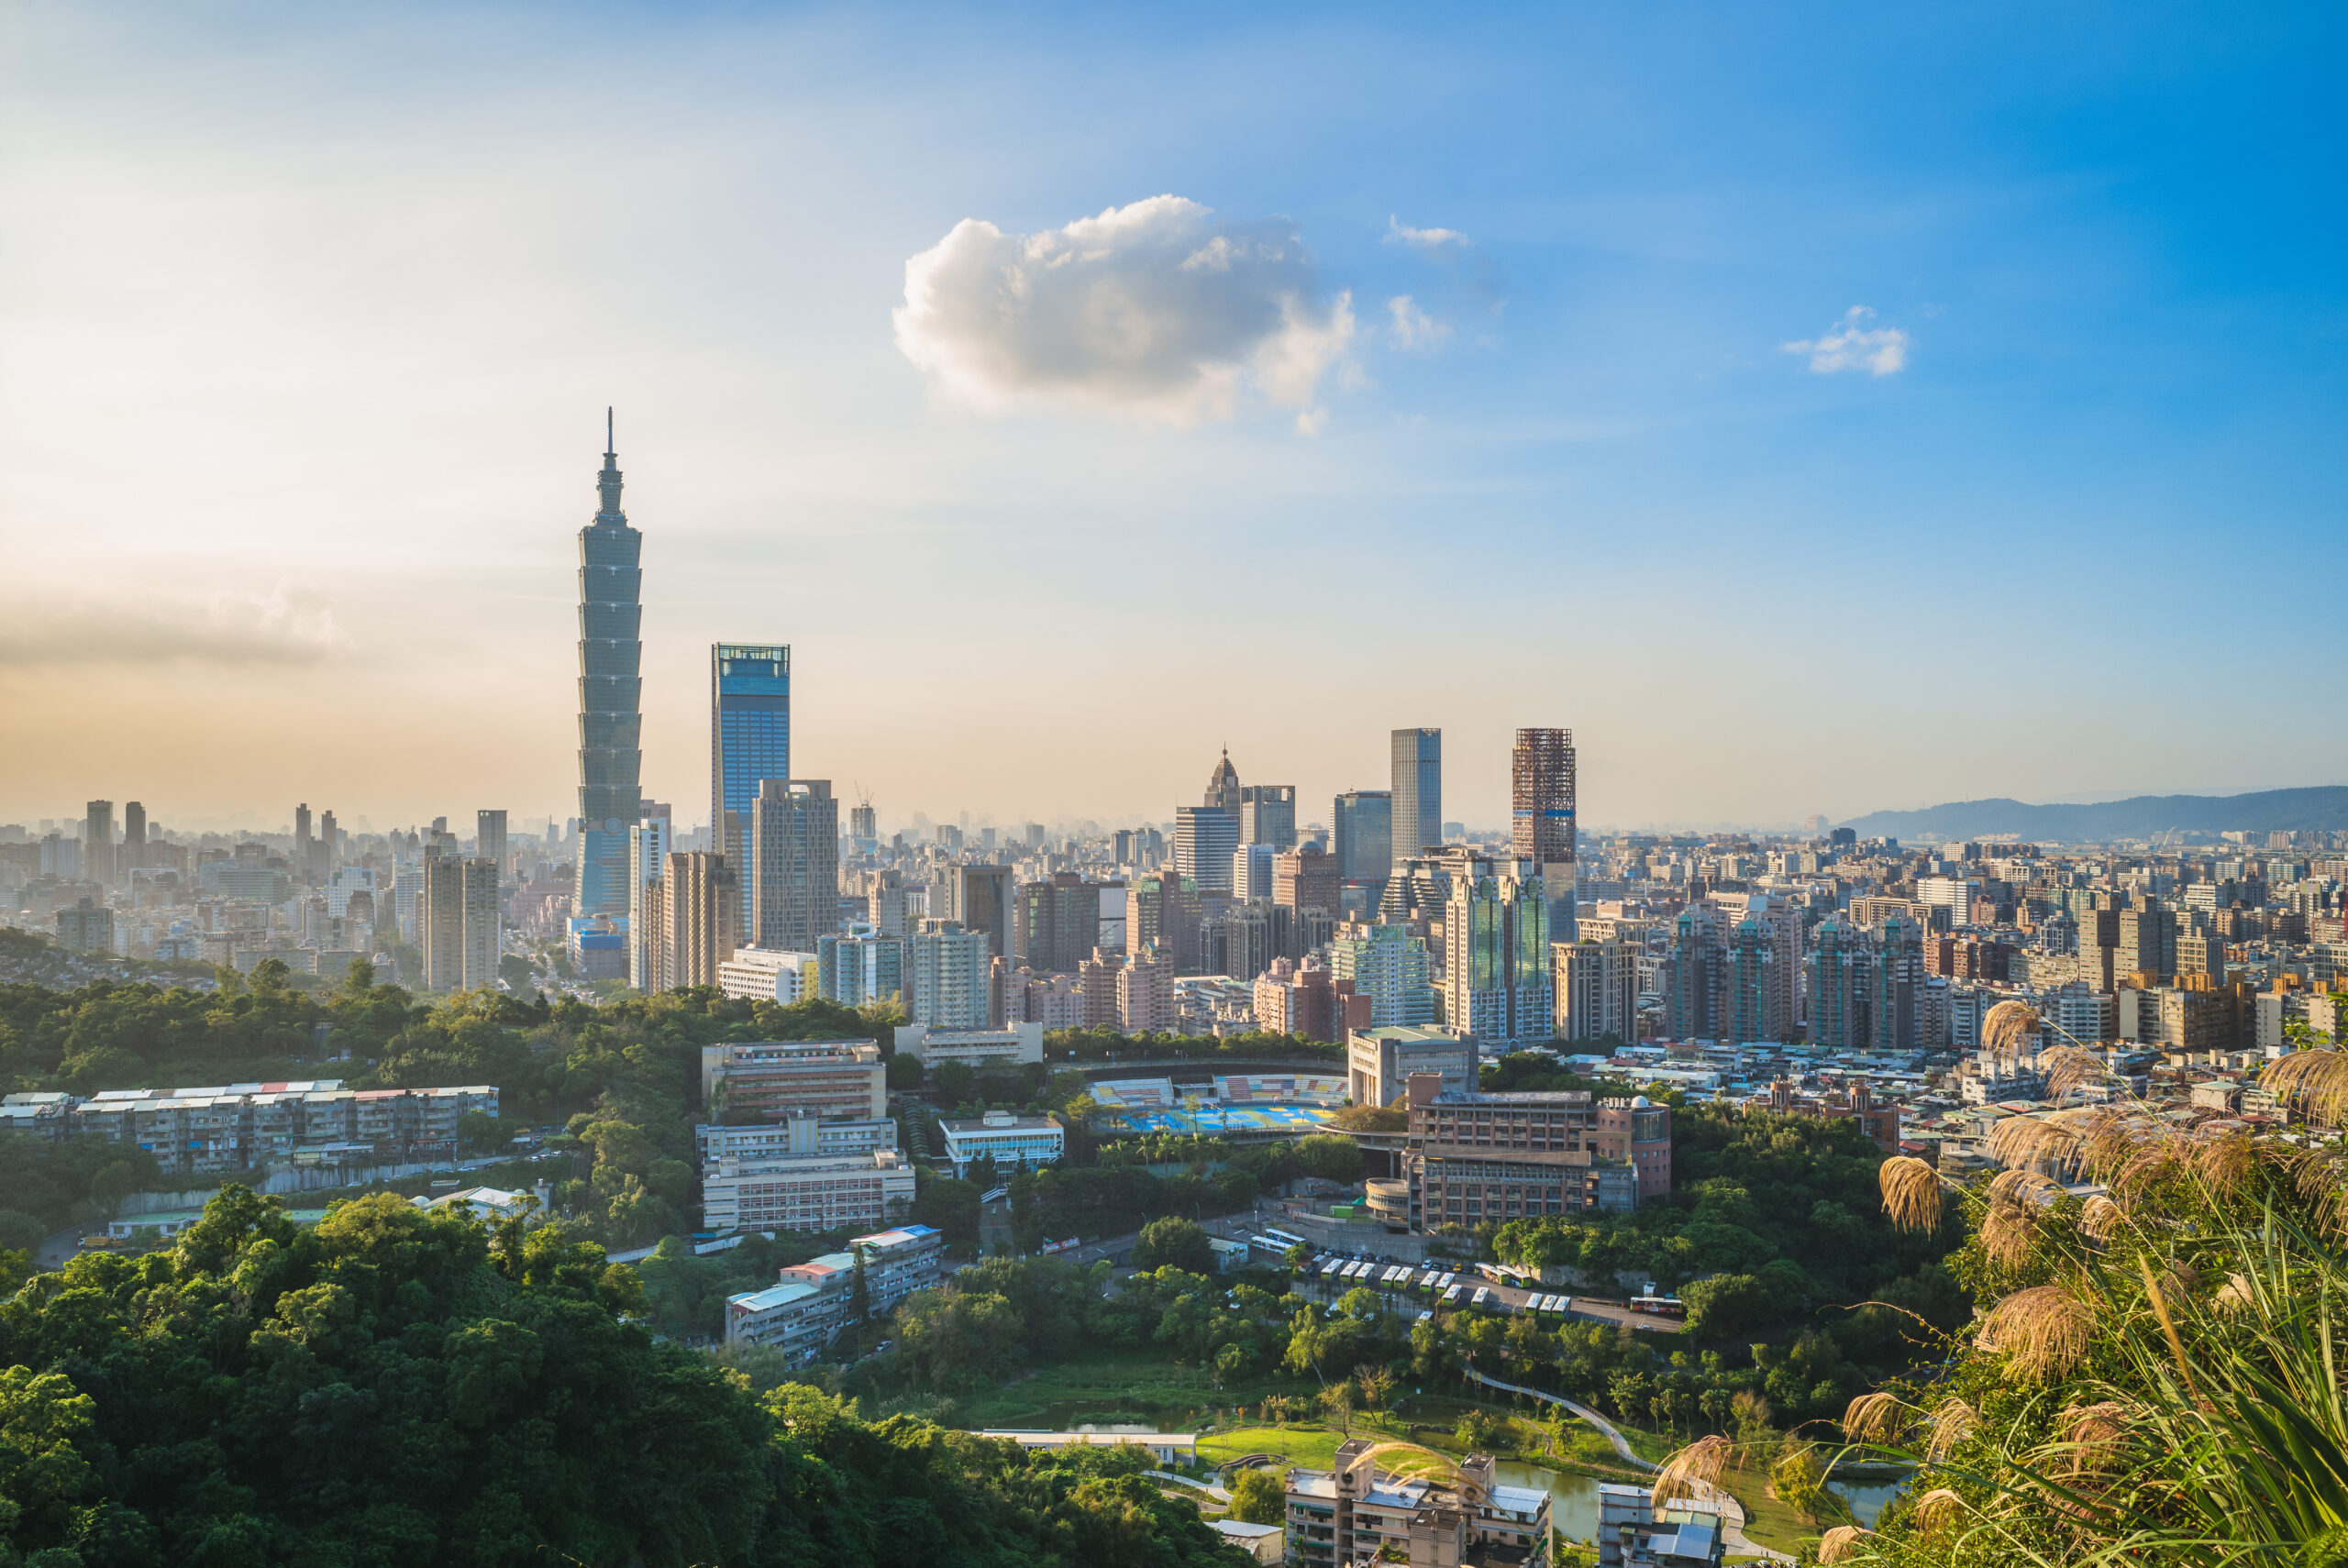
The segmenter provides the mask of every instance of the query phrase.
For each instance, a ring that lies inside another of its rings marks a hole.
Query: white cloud
[[[982,219],[964,219],[934,247],[906,262],[905,304],[893,312],[896,344],[954,399],[982,409],[1042,399],[1185,425],[1232,417],[1244,389],[1300,413],[1300,428],[1317,428],[1312,399],[1323,375],[1343,359],[1356,327],[1348,293],[1324,303],[1312,259],[1293,226],[1283,220],[1217,221],[1207,207],[1168,193],[1033,235],[1010,236]]]
[[[1393,215],[1390,215],[1390,225],[1384,242],[1404,244],[1428,249],[1435,249],[1447,245],[1455,245],[1464,248],[1470,242],[1466,235],[1456,230],[1441,227],[1415,227],[1401,225]]]
[[[1416,305],[1411,295],[1397,295],[1389,301],[1389,310],[1392,319],[1392,334],[1398,346],[1404,348],[1433,348],[1448,339],[1451,335],[1450,326],[1433,318]]]
[[[1869,328],[1864,325],[1876,313],[1862,304],[1852,307],[1837,324],[1818,338],[1781,343],[1780,351],[1810,355],[1809,370],[1820,375],[1863,370],[1878,378],[1903,370],[1910,339],[1905,332],[1892,327]]]
[[[342,658],[353,646],[327,595],[299,584],[280,583],[268,595],[227,591],[204,599],[84,602],[51,600],[12,615],[0,634],[0,666],[150,663],[161,660],[226,666],[299,666]]]

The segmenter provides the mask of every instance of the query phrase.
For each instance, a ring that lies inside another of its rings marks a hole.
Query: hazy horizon
[[[1228,745],[1244,780],[1296,784],[1304,822],[1344,789],[1385,787],[1390,729],[1443,728],[1447,817],[1497,825],[1515,725],[1575,730],[1585,823],[1790,823],[1976,799],[2238,792],[2348,776],[2348,739],[2298,692],[2348,649],[2337,615],[2287,596],[2343,568],[2338,138],[2325,100],[2342,22],[2311,7],[2241,16],[1594,8],[1566,15],[1192,11],[1163,19],[1045,7],[981,20],[916,8],[555,11],[551,9],[17,8],[0,24],[0,519],[13,567],[0,646],[0,823],[77,816],[84,799],[141,800],[160,823],[277,822],[297,800],[385,828],[504,805],[519,823],[575,812],[575,536],[591,515],[607,403],[645,558],[645,792],[698,821],[707,796],[706,650],[720,638],[793,646],[795,773],[871,790],[885,819],[1168,820]]]

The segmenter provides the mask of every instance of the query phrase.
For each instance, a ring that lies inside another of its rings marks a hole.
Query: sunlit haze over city
[[[2348,1568],[2348,7],[2082,4],[1013,5],[0,0],[0,1568]]]
[[[1377,779],[1390,728],[1443,726],[1462,819],[1498,827],[1514,725],[1577,728],[1588,823],[1779,824],[1955,800],[2219,792],[2348,780],[2348,745],[2301,679],[2342,655],[2341,619],[2287,591],[2342,569],[2338,149],[2320,78],[2332,19],[2298,7],[2133,25],[2128,11],[1567,10],[1120,11],[486,7],[17,7],[1,31],[0,496],[13,598],[0,642],[0,813],[61,817],[91,794],[142,794],[175,820],[283,829],[295,799],[331,798],[380,830],[495,800],[525,820],[564,816],[575,769],[575,532],[590,516],[608,404],[643,549],[643,780],[663,801],[705,793],[707,648],[724,638],[792,645],[799,767],[871,788],[885,819],[1159,821],[1219,752],[1319,801]]]

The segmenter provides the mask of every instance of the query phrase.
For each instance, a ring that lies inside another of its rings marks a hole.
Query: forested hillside
[[[1135,1474],[1142,1460],[1089,1449],[1030,1461],[1013,1447],[900,1417],[873,1427],[815,1389],[786,1385],[760,1399],[707,1359],[656,1342],[640,1323],[637,1277],[554,1225],[531,1231],[422,1212],[386,1194],[345,1204],[311,1230],[289,1223],[275,1202],[232,1189],[172,1249],[133,1259],[93,1253],[24,1285],[0,1311],[0,1559],[40,1568],[138,1568],[162,1562],[238,1568],[435,1564],[811,1564],[914,1568],[1235,1562],[1189,1507],[1169,1504]]]

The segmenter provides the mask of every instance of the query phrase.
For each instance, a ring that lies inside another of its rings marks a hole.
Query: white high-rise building
[[[632,828],[629,838],[629,896],[628,906],[629,985],[637,990],[649,992],[659,988],[658,970],[663,895],[660,879],[674,847],[670,816],[647,816]]]
[[[988,999],[990,942],[983,933],[964,931],[957,922],[925,921],[906,941],[903,980],[908,1016],[913,1021],[940,1029],[971,1029],[984,1027],[990,1022]]]

